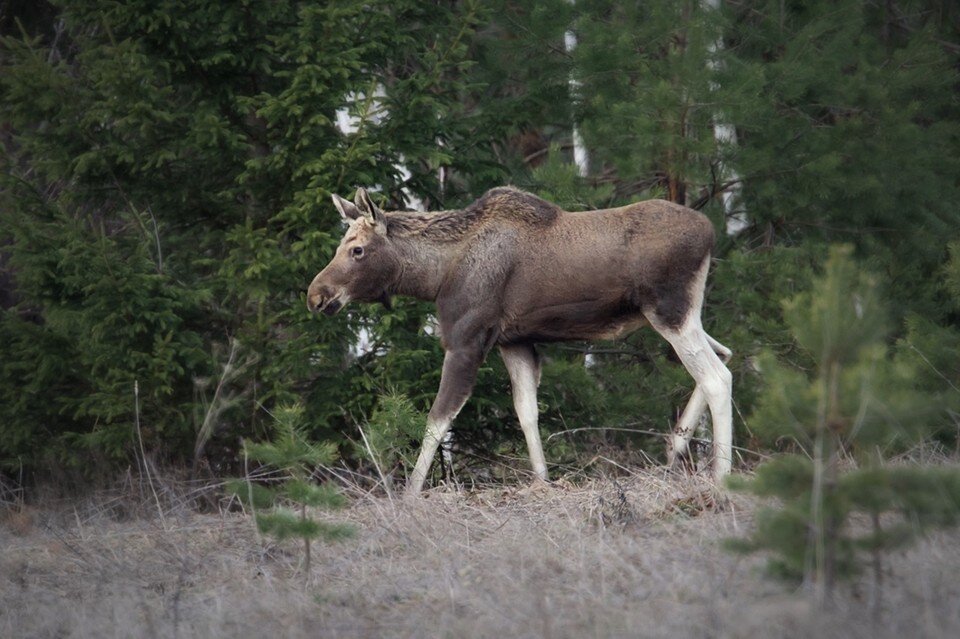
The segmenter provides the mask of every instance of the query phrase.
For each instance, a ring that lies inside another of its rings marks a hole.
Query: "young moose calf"
[[[648,324],[671,344],[697,386],[671,437],[669,463],[685,452],[702,412],[709,406],[714,430],[714,476],[719,479],[730,472],[732,458],[731,375],[725,364],[732,352],[705,333],[700,316],[715,232],[710,221],[697,211],[659,199],[618,208],[570,213],[531,194],[511,188],[495,188],[463,210],[424,213],[380,211],[363,189],[358,189],[354,205],[334,194],[333,201],[349,226],[332,261],[313,280],[306,295],[309,309],[333,315],[351,301],[388,303],[393,294],[435,302],[445,356],[439,390],[429,414],[421,451],[406,491],[413,495],[420,493],[436,450],[472,391],[479,366],[492,348],[498,346],[511,379],[514,402],[536,475],[546,481],[548,475],[538,429],[537,389],[541,375],[536,342],[617,338]]]

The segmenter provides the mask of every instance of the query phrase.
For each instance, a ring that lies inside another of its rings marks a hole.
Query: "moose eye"
[[[364,251],[363,247],[359,246],[354,246],[351,250],[350,252],[352,256],[358,258],[362,256],[364,252]]]

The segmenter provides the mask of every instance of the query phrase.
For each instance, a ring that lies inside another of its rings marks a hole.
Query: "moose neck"
[[[394,244],[401,262],[401,273],[391,292],[395,294],[413,297],[423,301],[435,301],[438,296],[445,273],[453,263],[456,252],[456,243],[438,241],[415,235],[394,238]]]

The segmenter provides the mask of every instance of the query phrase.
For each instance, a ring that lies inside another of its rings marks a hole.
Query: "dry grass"
[[[960,534],[940,534],[893,558],[888,568],[882,620],[876,623],[869,611],[870,580],[844,589],[834,611],[814,612],[805,597],[759,575],[760,559],[735,557],[720,548],[717,541],[749,530],[754,505],[747,497],[722,495],[701,480],[644,472],[620,480],[592,479],[577,487],[566,484],[456,492],[436,489],[414,504],[363,495],[336,518],[353,522],[360,529],[355,540],[316,548],[314,572],[305,588],[298,572],[299,554],[295,545],[281,546],[257,538],[249,519],[239,513],[199,514],[187,503],[166,498],[163,519],[149,497],[102,495],[80,503],[8,508],[0,526],[0,637],[572,637],[839,637],[960,636]]]

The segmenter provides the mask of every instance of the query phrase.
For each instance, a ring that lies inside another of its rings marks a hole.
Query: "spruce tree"
[[[189,455],[207,409],[202,402],[207,390],[223,380],[218,423],[205,429],[213,442],[205,448],[227,456],[237,435],[262,433],[270,426],[261,407],[302,400],[315,438],[339,437],[356,416],[370,413],[386,380],[417,389],[421,404],[441,359],[439,349],[422,341],[423,305],[403,304],[388,322],[379,310],[360,306],[337,318],[320,321],[305,310],[304,289],[334,251],[342,230],[329,193],[347,194],[359,185],[380,185],[386,204],[403,205],[403,189],[411,189],[434,206],[506,181],[490,141],[495,130],[464,99],[470,42],[485,13],[476,1],[440,7],[414,2],[347,2],[331,5],[281,0],[228,4],[211,1],[158,4],[141,0],[106,3],[62,0],[48,20],[4,21],[0,55],[0,118],[4,151],[0,156],[0,204],[6,212],[0,234],[14,307],[2,309],[0,373],[0,458],[40,469],[51,456],[85,469],[122,461],[132,450],[132,379],[141,381],[145,445],[179,461]],[[387,363],[374,356],[358,367],[349,350],[359,328],[373,324]],[[367,115],[355,133],[344,133],[335,125],[340,108]],[[224,377],[226,345],[236,344],[243,369]],[[440,196],[439,169],[458,172]],[[379,85],[383,95],[377,109],[365,109]],[[411,341],[430,365],[410,354]],[[395,169],[402,159],[411,174],[404,176]]]

